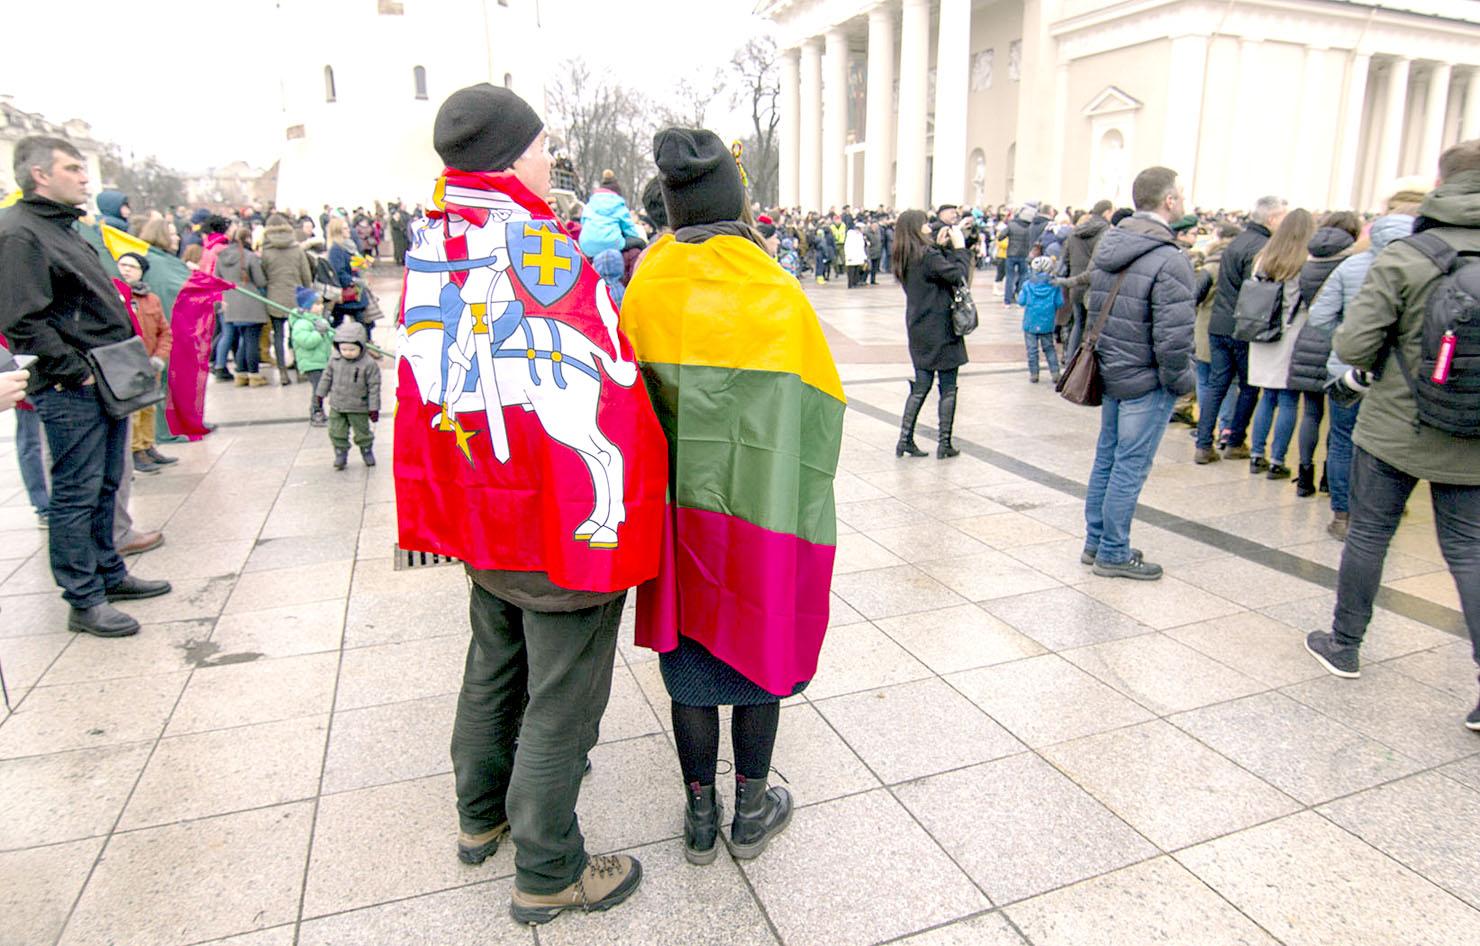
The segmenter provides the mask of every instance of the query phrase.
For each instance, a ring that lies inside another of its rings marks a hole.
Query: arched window
[[[505,88],[512,89],[512,73],[506,72],[503,78],[503,84]]]
[[[413,68],[413,72],[415,93],[415,98],[419,100],[426,100],[428,97],[426,79],[426,69],[422,66],[418,65]]]
[[[337,97],[334,76],[332,66],[326,65],[324,69],[325,101],[331,103],[335,102]]]

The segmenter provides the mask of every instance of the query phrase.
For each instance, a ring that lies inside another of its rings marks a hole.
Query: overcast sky
[[[116,141],[140,157],[153,152],[166,164],[191,172],[241,159],[261,166],[273,162],[282,135],[277,84],[269,72],[253,97],[253,50],[267,48],[273,0],[233,0],[228,4],[196,0],[70,0],[59,7],[33,2],[5,3],[5,44],[0,54],[0,94],[12,94],[16,106],[58,123],[74,117],[88,121],[99,138]],[[747,37],[766,29],[751,13],[756,0],[539,0],[547,40],[561,58],[580,56],[654,99],[665,99],[680,77],[698,78],[725,64]],[[725,137],[745,131],[749,112],[710,119]],[[345,35],[289,42],[289,48],[309,50],[315,41],[354,44],[353,23],[346,23]],[[213,66],[226,69],[202,82]]]

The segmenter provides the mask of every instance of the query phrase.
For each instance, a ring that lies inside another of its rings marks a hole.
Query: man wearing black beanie
[[[557,585],[547,572],[469,567],[471,638],[451,744],[459,817],[458,858],[476,865],[493,855],[508,834],[516,845],[512,914],[517,921],[532,925],[547,922],[566,909],[605,910],[627,899],[641,883],[641,864],[629,855],[587,855],[575,811],[586,755],[597,736],[599,721],[609,699],[618,628],[627,591],[589,591]],[[434,147],[450,171],[481,173],[510,172],[539,200],[549,200],[552,162],[546,149],[544,124],[531,107],[512,91],[484,83],[455,91],[440,108],[434,123]]]

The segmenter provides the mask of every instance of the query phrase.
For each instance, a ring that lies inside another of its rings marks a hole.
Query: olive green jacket
[[[1406,363],[1415,371],[1419,362],[1425,303],[1441,274],[1421,252],[1402,241],[1395,241],[1378,255],[1332,342],[1337,355],[1349,365],[1382,372],[1363,401],[1352,440],[1364,451],[1413,476],[1434,482],[1461,485],[1480,485],[1480,439],[1462,439],[1418,422],[1417,403],[1392,352],[1390,340],[1395,332]],[[1421,225],[1461,251],[1480,251],[1480,170],[1455,175],[1426,196],[1420,210]]]

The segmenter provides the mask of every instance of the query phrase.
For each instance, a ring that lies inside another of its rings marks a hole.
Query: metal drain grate
[[[398,544],[393,543],[392,547],[394,571],[437,566],[460,564],[460,560],[455,558],[434,553],[402,549]]]

